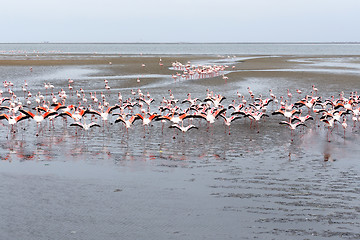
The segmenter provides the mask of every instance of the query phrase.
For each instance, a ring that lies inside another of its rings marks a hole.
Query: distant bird
[[[317,95],[318,89],[314,86],[316,85],[312,85],[312,88],[315,93],[315,95]]]
[[[289,89],[287,89],[287,95],[291,103],[292,95],[293,94],[291,94]]]

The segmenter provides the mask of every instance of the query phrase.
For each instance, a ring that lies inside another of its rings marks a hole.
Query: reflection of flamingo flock
[[[158,105],[154,106],[154,100],[149,93],[145,94],[139,89],[135,91],[131,90],[131,97],[125,100],[119,91],[117,103],[110,105],[104,93],[100,93],[101,98],[97,99],[96,92],[91,92],[89,101],[83,89],[76,90],[72,98],[62,89],[56,95],[51,84],[45,84],[45,97],[39,92],[34,95],[28,90],[26,81],[23,88],[25,104],[21,103],[12,89],[14,85],[10,82],[3,82],[7,92],[0,91],[0,110],[4,112],[0,115],[0,119],[6,119],[11,127],[12,132],[16,132],[15,127],[17,123],[25,119],[33,119],[38,128],[44,120],[48,120],[53,126],[56,119],[61,118],[65,120],[69,118],[73,120],[70,126],[80,127],[86,131],[94,127],[109,126],[110,116],[118,116],[114,123],[122,123],[127,131],[140,119],[144,128],[154,122],[161,122],[163,127],[165,122],[171,122],[170,128],[175,128],[184,133],[191,129],[197,129],[197,119],[207,122],[209,128],[221,117],[224,123],[229,129],[232,122],[242,117],[250,119],[250,127],[259,130],[259,123],[265,117],[272,115],[281,115],[284,119],[279,124],[289,127],[292,135],[294,130],[301,126],[307,126],[305,122],[319,120],[329,129],[328,138],[337,123],[344,128],[344,138],[347,125],[347,120],[352,121],[354,128],[359,120],[360,109],[359,105],[360,97],[354,91],[347,98],[342,91],[338,98],[332,97],[327,99],[317,96],[317,89],[312,85],[312,95],[307,95],[292,104],[291,100],[293,97],[288,89],[286,101],[283,97],[277,98],[271,89],[268,98],[261,95],[256,97],[248,87],[249,99],[238,92],[228,106],[222,105],[226,97],[208,90],[205,99],[193,98],[189,92],[187,98],[180,102],[169,89],[168,97],[164,96]],[[91,115],[90,123],[86,123],[85,115]],[[69,79],[69,90],[73,92],[72,81]],[[272,113],[268,115],[270,103],[272,107]],[[98,123],[99,118],[103,124]],[[301,91],[297,90],[300,97]],[[104,86],[108,86],[107,80]],[[50,89],[51,93],[46,93]],[[157,111],[153,111],[156,107]]]

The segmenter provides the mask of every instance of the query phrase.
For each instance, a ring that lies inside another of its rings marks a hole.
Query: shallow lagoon
[[[184,239],[248,239],[252,238],[269,239],[355,239],[360,237],[358,233],[359,225],[359,128],[348,128],[345,139],[341,125],[333,130],[331,141],[327,141],[327,129],[317,122],[310,123],[307,128],[297,131],[291,142],[290,130],[279,125],[280,117],[272,116],[259,123],[259,131],[249,127],[250,123],[248,119],[237,120],[231,125],[230,134],[220,120],[208,129],[206,122],[194,120],[199,129],[182,134],[157,121],[145,130],[138,121],[127,134],[122,124],[114,124],[115,116],[109,119],[106,127],[93,129],[86,133],[69,126],[70,120],[57,119],[54,126],[44,121],[39,131],[34,122],[26,120],[19,123],[15,134],[9,131],[7,122],[2,120],[1,133],[0,192],[2,217],[0,221],[2,239],[13,238],[42,239],[55,238],[80,239],[129,239],[140,238],[157,239],[161,238]],[[74,79],[74,87],[83,87],[87,94],[93,90],[104,91],[103,79],[108,78],[111,89],[107,96],[110,102],[117,102],[117,94],[120,90],[125,98],[130,97],[130,89],[136,88],[136,78],[147,79],[141,87],[145,94],[148,90],[157,105],[170,88],[177,99],[185,99],[188,92],[194,97],[206,98],[206,88],[227,97],[225,104],[230,104],[237,91],[249,98],[246,87],[250,86],[256,95],[267,95],[270,87],[276,95],[286,95],[286,89],[301,88],[304,94],[294,97],[293,101],[311,92],[311,82],[315,81],[321,95],[329,97],[343,91],[347,93],[357,89],[354,85],[358,80],[358,73],[343,71],[336,77],[352,81],[326,81],[321,78],[323,73],[334,74],[333,70],[326,71],[330,64],[316,64],[306,67],[299,61],[289,61],[293,69],[304,69],[312,78],[300,78],[284,68],[272,71],[282,75],[277,77],[269,76],[260,69],[254,75],[245,69],[240,69],[243,62],[236,62],[236,69],[228,74],[230,80],[225,83],[222,78],[192,80],[174,83],[170,75],[159,74],[153,66],[147,76],[139,66],[138,73],[126,79],[119,71],[110,71],[118,65],[77,65],[35,66],[31,73],[28,66],[2,66],[0,73],[1,79],[13,80],[18,97],[22,95],[21,86],[26,78],[33,92],[44,91],[43,84],[47,79],[54,84],[56,90],[67,87],[68,78]],[[277,109],[274,105],[269,107],[269,112]],[[343,64],[334,67],[344,68]]]

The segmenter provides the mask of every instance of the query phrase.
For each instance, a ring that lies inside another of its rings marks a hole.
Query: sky
[[[360,0],[354,0],[215,0],[99,0],[95,1],[91,0],[1,0],[0,29],[0,43],[23,42],[126,42],[253,42],[360,42]]]

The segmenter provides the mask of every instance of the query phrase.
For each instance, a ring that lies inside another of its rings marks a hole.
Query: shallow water
[[[85,133],[69,126],[71,120],[56,119],[54,127],[45,121],[38,131],[34,122],[26,120],[19,123],[15,133],[10,132],[5,121],[1,121],[0,156],[0,194],[1,200],[0,239],[47,239],[55,237],[61,239],[251,239],[358,239],[360,226],[359,149],[359,126],[348,130],[344,139],[342,127],[335,128],[328,143],[327,138],[327,129],[317,123],[310,123],[306,129],[296,130],[294,137],[290,136],[290,130],[278,124],[283,118],[272,116],[259,123],[259,129],[250,128],[250,121],[245,119],[236,120],[231,126],[229,133],[220,120],[209,128],[204,121],[193,120],[200,129],[181,134],[157,122],[145,130],[138,121],[127,134],[122,124],[114,124],[115,116],[111,118],[105,127],[93,129]],[[87,85],[81,87],[87,92],[104,87],[101,77],[92,78],[86,67],[42,67],[33,72],[31,85],[34,89],[43,87],[43,80],[51,76],[57,90],[62,85],[66,87],[68,78],[85,80],[89,74]],[[241,81],[215,83],[211,90],[227,97],[225,104],[236,98],[236,91],[246,94],[249,85],[257,95],[268,93],[269,86],[274,89],[274,93],[286,94],[286,89],[294,84],[293,79],[249,78]],[[148,90],[158,103],[170,88],[178,99],[185,99],[188,92],[194,97],[206,98],[206,80],[195,80],[173,83],[169,75],[166,84],[145,85],[142,90],[145,94]],[[0,67],[1,79],[12,79],[17,86],[30,76],[28,67]],[[348,92],[355,87],[344,83],[326,89],[323,84],[321,94],[328,97],[338,92],[339,85]],[[116,102],[117,92],[121,90],[125,100],[130,94],[130,90],[119,87],[110,91],[109,102]],[[310,87],[306,81],[299,81],[297,86]],[[277,107],[270,106],[269,113]],[[22,95],[20,86],[17,95]]]
[[[261,126],[260,135],[240,124],[232,127],[230,136],[220,128],[211,134],[203,128],[196,132],[190,132],[184,136],[180,134],[173,139],[171,130],[166,128],[166,135],[156,134],[154,129],[144,139],[142,127],[133,131],[130,137],[93,131],[86,136],[77,136],[72,132],[45,132],[38,137],[24,136],[2,141],[3,160],[0,164],[2,184],[0,191],[5,200],[1,203],[3,216],[0,224],[7,228],[2,237],[13,236],[22,237],[26,235],[28,239],[43,239],[54,236],[90,239],[119,237],[128,238],[172,238],[181,239],[206,238],[212,239],[245,238],[269,238],[358,239],[359,217],[359,176],[358,155],[357,136],[344,143],[341,134],[334,134],[335,140],[329,143],[322,137],[318,136],[316,144],[307,141],[314,138],[310,131],[300,138],[291,142],[287,133],[274,126]],[[323,135],[323,131],[319,130],[316,134]],[[325,156],[331,159],[325,161]]]

